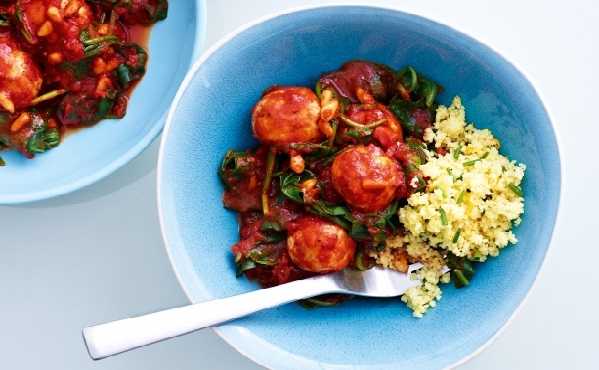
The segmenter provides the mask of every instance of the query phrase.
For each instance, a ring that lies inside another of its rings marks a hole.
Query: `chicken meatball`
[[[332,164],[332,183],[334,188],[351,207],[362,212],[374,212],[384,210],[396,197],[398,188],[405,182],[404,175],[396,161],[385,154],[381,148],[371,144],[367,146],[362,145],[350,147],[337,155]]]
[[[291,143],[317,142],[323,138],[319,129],[318,122],[320,111],[319,99],[310,89],[302,87],[276,87],[266,93],[253,109],[252,120],[253,135],[262,142],[267,144],[284,146]]]
[[[12,113],[16,110],[27,107],[38,94],[42,85],[42,77],[39,69],[29,54],[19,49],[16,43],[12,40],[10,36],[5,34],[0,34],[0,108]]]
[[[289,235],[287,242],[289,256],[296,265],[303,270],[318,273],[330,272],[344,270],[353,259],[356,247],[355,243],[344,229],[337,225],[315,217],[303,217],[288,224]]]

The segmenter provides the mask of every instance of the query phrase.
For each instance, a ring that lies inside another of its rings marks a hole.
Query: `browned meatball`
[[[302,270],[319,273],[338,271],[343,270],[353,259],[356,247],[355,243],[349,236],[345,230],[338,225],[325,221],[315,217],[303,217],[289,224],[288,228],[289,234],[287,242],[288,252],[293,262]]]
[[[391,158],[384,153],[382,149],[374,145],[365,146],[361,145],[347,148],[334,159],[332,166],[332,182],[335,189],[352,208],[364,212],[376,212],[384,209],[394,200],[398,188],[405,180],[399,165]]]
[[[0,34],[0,108],[10,112],[27,107],[38,94],[41,88],[42,83],[42,79],[40,71],[38,67],[34,62],[29,54],[19,49],[16,44],[9,35],[4,34]]]
[[[318,121],[320,113],[320,106],[318,98],[310,89],[302,87],[276,87],[266,93],[253,109],[252,120],[252,125],[254,136],[263,143],[283,146],[290,143],[315,142],[321,140],[322,136],[318,126]]]

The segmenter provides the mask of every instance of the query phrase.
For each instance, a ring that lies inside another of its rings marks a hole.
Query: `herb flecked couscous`
[[[422,262],[425,267],[414,274],[423,281],[422,285],[411,289],[403,295],[402,300],[414,311],[414,315],[420,317],[430,307],[434,307],[441,296],[440,282],[449,282],[449,273],[443,274],[444,267],[448,265],[456,276],[456,284],[467,284],[467,275],[471,273],[471,266],[452,266],[453,262],[443,255],[449,251],[455,256],[482,263],[490,256],[497,256],[503,247],[518,242],[511,230],[513,224],[518,225],[525,207],[520,186],[525,170],[525,165],[515,163],[499,153],[500,143],[488,129],[481,130],[466,122],[465,110],[457,96],[450,107],[440,106],[437,111],[436,120],[432,129],[426,129],[424,140],[438,148],[443,147],[447,149],[443,155],[427,150],[428,162],[419,167],[428,182],[425,190],[411,195],[406,205],[399,210],[400,221],[407,231],[403,238],[388,240],[388,248],[376,255],[377,260],[391,269],[395,263],[392,258],[385,258],[389,248],[405,248],[409,256]]]

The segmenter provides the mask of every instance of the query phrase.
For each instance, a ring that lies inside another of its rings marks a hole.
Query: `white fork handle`
[[[217,325],[259,311],[302,299],[339,291],[334,281],[327,276],[323,276],[288,283],[276,287],[258,290],[227,298],[209,301],[141,316],[89,327],[83,329],[83,335],[90,357],[96,360],[115,355],[133,349],[192,332],[204,328]]]

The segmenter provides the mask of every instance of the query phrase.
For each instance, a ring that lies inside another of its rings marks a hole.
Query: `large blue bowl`
[[[502,153],[528,165],[524,186],[526,211],[522,224],[516,231],[520,242],[480,267],[472,285],[459,291],[446,285],[441,303],[422,319],[413,318],[410,311],[397,299],[356,299],[329,309],[307,310],[294,303],[217,327],[216,332],[243,354],[262,365],[274,369],[302,370],[331,369],[433,369],[449,367],[465,360],[491,341],[519,307],[536,278],[548,248],[557,214],[560,194],[560,158],[554,130],[541,100],[528,80],[513,66],[494,51],[469,37],[450,28],[413,15],[380,8],[335,6],[309,9],[273,17],[251,25],[220,42],[201,58],[183,84],[168,117],[159,160],[158,193],[162,230],[173,266],[184,289],[193,303],[228,296],[258,288],[255,284],[235,277],[230,247],[238,238],[236,216],[221,206],[222,187],[217,176],[217,167],[227,148],[245,148],[255,145],[250,129],[250,111],[264,89],[273,84],[291,84],[313,86],[321,72],[335,69],[349,59],[369,59],[398,67],[409,64],[444,85],[445,91],[440,98],[447,104],[454,95],[460,95],[467,110],[468,120],[492,130],[502,142]]]
[[[167,111],[181,83],[192,64],[199,54],[205,37],[206,13],[204,0],[193,1],[169,0],[169,14],[167,19],[154,26],[150,35],[149,44],[150,57],[146,76],[136,88],[131,98],[126,117],[121,120],[105,120],[91,128],[85,129],[67,137],[60,147],[38,156],[33,160],[28,160],[15,152],[0,153],[9,165],[0,168],[0,204],[12,204],[30,202],[68,193],[93,183],[112,173],[143,151],[160,132],[163,127]]]

